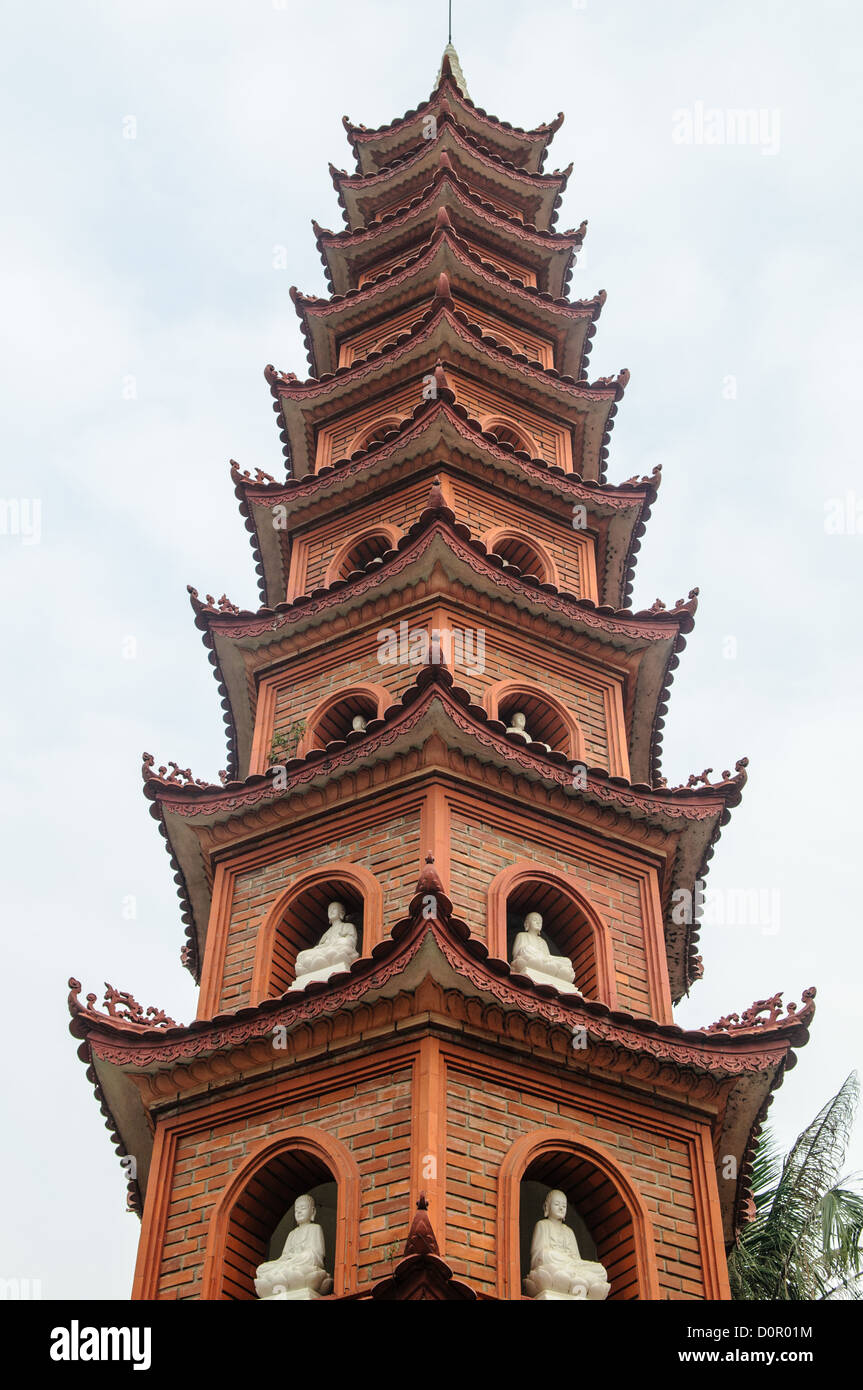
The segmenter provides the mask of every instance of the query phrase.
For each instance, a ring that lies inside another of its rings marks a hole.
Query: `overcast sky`
[[[263,366],[308,373],[289,287],[327,293],[309,222],[343,225],[326,165],[353,166],[340,117],[378,126],[429,95],[446,39],[446,3],[274,4],[270,1],[117,0],[68,6],[32,0],[9,11],[0,53],[3,162],[4,425],[0,497],[30,502],[0,537],[4,627],[2,688],[6,1066],[1,1276],[41,1279],[43,1296],[128,1297],[140,1223],[124,1211],[124,1179],[67,1029],[66,980],[72,973],[100,994],[104,979],[186,1022],[195,1014],[195,986],[177,960],[183,936],[168,857],[139,787],[142,749],[212,780],[227,761],[216,685],[188,605],[185,584],[257,606],[252,556],[228,476],[228,458],[281,475],[281,449]],[[641,0],[455,0],[454,36],[473,100],[502,118],[526,127],[567,112],[547,167],[576,163],[558,226],[590,225],[573,294],[609,291],[590,359],[594,377],[629,367],[633,375],[612,436],[609,478],[618,481],[662,463],[664,481],[636,570],[636,607],[702,587],[697,623],[673,685],[663,764],[670,783],[750,755],[750,784],[718,847],[707,881],[713,890],[760,889],[773,909],[769,923],[702,930],[705,976],[676,1018],[700,1026],[782,988],[789,1000],[816,983],[819,1009],[810,1041],[770,1110],[779,1138],[787,1144],[860,1061],[860,581],[863,532],[859,421],[850,403],[860,378],[859,173],[860,22],[854,3],[771,0],[646,4]],[[762,113],[754,141],[715,143],[739,108]],[[860,1124],[848,1166],[863,1167]],[[274,269],[274,247],[287,247],[287,270]]]

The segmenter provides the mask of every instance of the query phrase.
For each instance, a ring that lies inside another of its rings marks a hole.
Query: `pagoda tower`
[[[727,1299],[726,1251],[748,1214],[752,1149],[772,1094],[808,1033],[814,990],[784,1011],[779,994],[698,1031],[676,1027],[671,1010],[701,974],[695,890],[745,782],[745,766],[669,788],[659,766],[669,686],[694,618],[697,596],[635,612],[630,603],[634,563],[660,478],[606,479],[609,436],[629,374],[588,379],[588,355],[606,294],[570,301],[567,287],[586,228],[558,231],[554,221],[570,170],[546,172],[547,147],[563,119],[522,131],[474,106],[451,45],[429,100],[379,130],[344,122],[357,169],[331,169],[346,227],[315,230],[331,293],[325,299],[292,291],[313,373],[306,380],[266,367],[286,461],[285,478],[231,469],[257,569],[261,606],[253,612],[190,590],[194,615],[221,690],[230,753],[217,786],[144,755],[144,792],[170,854],[187,935],[181,958],[200,986],[198,1017],[185,1027],[110,986],[102,1004],[70,980],[71,1030],[128,1177],[129,1201],[143,1219],[133,1298],[254,1300],[257,1268],[279,1257],[295,1225],[294,1201],[310,1193],[326,1255],[322,1299],[519,1299],[536,1295],[530,1243],[553,1190],[563,1194],[580,1261],[604,1267],[610,1300]]]

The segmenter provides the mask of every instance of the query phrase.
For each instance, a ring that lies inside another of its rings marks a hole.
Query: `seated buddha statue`
[[[531,738],[526,729],[526,717],[524,713],[520,712],[516,712],[511,715],[511,724],[507,727],[506,732],[520,734],[527,739]]]
[[[332,1288],[332,1279],[324,1267],[325,1245],[323,1230],[315,1221],[316,1207],[310,1194],[298,1196],[294,1204],[294,1217],[297,1225],[288,1235],[281,1256],[274,1260],[262,1263],[256,1270],[255,1289],[259,1299],[313,1299],[329,1293]]]
[[[534,742],[532,736],[526,728],[526,715],[522,712],[514,712],[511,717],[511,724],[506,730],[507,734],[521,734],[527,741]],[[536,741],[549,752],[551,747],[547,742]]]
[[[564,956],[553,955],[546,940],[542,935],[542,917],[539,912],[531,911],[524,918],[523,929],[515,938],[512,951],[511,967],[517,973],[527,975],[537,983],[552,984],[558,991],[566,993],[580,993],[574,983],[574,969],[570,960]]]
[[[537,1299],[573,1299],[601,1301],[607,1298],[610,1288],[605,1268],[601,1263],[582,1260],[574,1231],[565,1222],[567,1203],[566,1195],[558,1190],[549,1190],[543,1206],[543,1218],[534,1226],[530,1254],[530,1271],[523,1282],[524,1294]]]
[[[347,971],[352,963],[358,958],[356,926],[346,919],[346,908],[341,902],[331,902],[327,908],[328,926],[315,946],[299,952],[296,959],[296,976],[293,988],[302,988],[313,980],[321,982],[337,971]]]

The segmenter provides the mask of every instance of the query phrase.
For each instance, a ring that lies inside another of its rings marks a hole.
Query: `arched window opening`
[[[359,956],[368,955],[381,938],[383,909],[381,885],[376,876],[362,865],[348,861],[338,861],[299,873],[271,905],[258,929],[251,989],[251,1002],[255,1004],[286,992],[300,975],[302,989],[313,981],[301,977],[313,974],[321,980],[345,973]],[[298,954],[322,947],[322,937],[336,927],[323,945],[324,953],[331,957],[317,964],[302,960],[298,971]],[[344,931],[337,929],[342,921],[354,929]]]
[[[329,705],[311,725],[308,747],[304,751],[310,748],[326,748],[327,744],[345,739],[354,729],[362,732],[367,724],[378,716],[378,699],[373,693],[356,690],[348,693]]]
[[[363,570],[371,561],[380,559],[391,547],[390,537],[385,532],[370,532],[356,541],[350,548],[340,563],[338,577],[344,578],[354,571]]]
[[[539,540],[532,536],[528,538],[521,530],[499,526],[487,532],[484,538],[484,543],[489,554],[497,554],[508,563],[517,566],[525,576],[532,576],[543,584],[553,584],[558,587],[560,583],[557,569],[551,556]]]
[[[396,547],[402,533],[399,528],[380,520],[363,531],[348,536],[341,546],[337,547],[327,565],[323,582],[325,587],[347,578],[356,571],[360,571],[372,561],[382,561],[387,552]]]
[[[333,1174],[319,1155],[299,1149],[291,1149],[275,1155],[252,1177],[235,1202],[228,1222],[222,1296],[231,1300],[252,1300],[256,1298],[255,1275],[261,1264],[281,1257],[290,1232],[296,1227],[294,1205],[298,1197],[310,1194],[315,1204],[314,1222],[322,1229],[325,1250],[323,1267],[332,1281],[337,1243],[338,1187]],[[333,1290],[322,1282],[322,1292]]]
[[[292,986],[297,974],[296,965],[298,953],[316,948],[332,924],[329,912],[330,904],[342,904],[344,920],[353,924],[356,929],[356,950],[360,956],[363,952],[364,902],[357,885],[335,874],[330,878],[315,879],[302,888],[287,906],[274,932],[268,992],[270,997],[284,994]]]
[[[382,443],[388,433],[399,428],[403,417],[392,415],[379,419],[359,432],[352,442],[347,452],[348,456],[361,450],[368,450]]]
[[[509,445],[515,450],[522,450],[534,456],[537,452],[535,446],[526,433],[521,430],[510,421],[500,418],[489,418],[483,425],[484,431],[494,434],[500,443]],[[507,346],[514,346],[508,342]]]
[[[515,729],[525,734],[533,741],[546,744],[551,749],[573,757],[571,732],[558,710],[539,693],[524,689],[514,688],[508,692],[498,708],[497,718],[506,725],[508,730]]]
[[[519,1243],[521,1292],[532,1298],[559,1294],[566,1289],[570,1275],[574,1280],[575,1297],[602,1300],[626,1301],[640,1297],[633,1219],[622,1196],[610,1177],[583,1155],[563,1150],[542,1152],[528,1164],[519,1186]],[[563,1203],[553,1204],[550,1218],[544,1214],[549,1193],[562,1193],[566,1201],[564,1222],[574,1234],[574,1241],[560,1242],[544,1257],[548,1225],[535,1235],[538,1223],[559,1217]],[[570,1249],[571,1260],[564,1252]]]
[[[594,930],[585,913],[567,890],[567,886],[549,875],[520,879],[506,896],[506,960],[512,961],[516,937],[525,930],[525,920],[529,913],[539,913],[542,919],[541,933],[552,957],[562,957],[570,961],[574,971],[574,986],[585,998],[594,999],[601,997]]]
[[[494,543],[494,550],[504,561],[519,568],[523,574],[535,577],[542,583],[548,582],[547,569],[535,547],[522,537],[516,534],[499,536]]]
[[[310,1195],[316,1207],[313,1223],[320,1229],[298,1244],[322,1255],[323,1286],[332,1278],[332,1294],[337,1297],[356,1290],[356,1252],[358,1240],[360,1172],[349,1150],[329,1133],[306,1126],[264,1137],[245,1158],[234,1158],[234,1149],[219,1150],[233,1176],[219,1179],[214,1167],[210,1184],[223,1187],[208,1226],[201,1292],[202,1300],[255,1300],[255,1276],[261,1265],[281,1255],[296,1223],[294,1209],[298,1197]],[[300,1216],[310,1216],[308,1205],[304,1204]],[[292,1240],[289,1254],[293,1253],[298,1243]]]

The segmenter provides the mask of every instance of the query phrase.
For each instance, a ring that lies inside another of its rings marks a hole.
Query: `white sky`
[[[2,51],[4,380],[6,401],[0,497],[41,499],[40,543],[0,534],[4,626],[2,686],[6,1069],[1,1276],[41,1279],[44,1297],[129,1295],[139,1224],[124,1212],[124,1179],[67,1029],[66,980],[72,973],[100,994],[105,979],[185,1021],[194,1016],[195,987],[177,960],[183,934],[168,857],[139,788],[142,749],[213,779],[226,760],[217,688],[187,602],[186,583],[255,607],[253,560],[228,477],[228,458],[281,475],[280,444],[262,367],[308,371],[288,287],[327,292],[308,221],[342,225],[326,164],[353,167],[340,116],[377,126],[428,96],[446,39],[446,3],[287,4],[109,0],[70,7],[37,0],[10,13]],[[665,737],[665,771],[672,783],[750,755],[750,784],[714,856],[708,886],[780,894],[780,931],[716,926],[701,933],[706,975],[676,1017],[698,1026],[778,990],[820,989],[813,1036],[770,1111],[780,1139],[788,1143],[860,1060],[859,727],[861,533],[829,534],[824,505],[860,490],[859,427],[848,403],[859,380],[859,23],[853,3],[729,0],[726,4],[456,0],[454,37],[475,102],[524,127],[568,113],[547,167],[576,163],[558,226],[591,222],[575,295],[609,290],[591,356],[592,375],[633,371],[612,438],[609,477],[618,481],[662,462],[665,478],[636,572],[636,607],[702,587],[697,625],[675,679]],[[674,143],[674,111],[764,109],[775,149]],[[287,246],[287,272],[272,268],[276,245]],[[861,1125],[848,1164],[863,1168]],[[137,399],[123,399],[125,377],[135,377]],[[137,120],[137,139],[123,138],[125,117]]]

